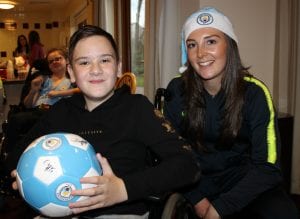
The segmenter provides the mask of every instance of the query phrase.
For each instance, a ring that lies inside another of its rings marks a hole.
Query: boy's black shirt
[[[189,146],[176,135],[174,131],[150,102],[147,98],[141,95],[132,95],[128,93],[127,88],[123,88],[116,90],[113,96],[92,111],[90,113],[85,107],[85,101],[82,94],[73,95],[72,97],[63,99],[54,105],[50,110],[29,132],[19,145],[21,149],[20,153],[31,142],[38,137],[47,134],[57,132],[66,132],[76,134],[81,136],[94,146],[95,151],[100,153],[107,158],[116,176],[123,179],[126,187],[129,201],[103,209],[98,209],[86,213],[90,216],[106,214],[143,214],[148,210],[143,200],[149,195],[158,194],[178,188],[194,182],[198,179],[200,174],[198,165],[194,158]],[[150,168],[146,161],[147,151],[150,148],[158,157],[161,164]]]

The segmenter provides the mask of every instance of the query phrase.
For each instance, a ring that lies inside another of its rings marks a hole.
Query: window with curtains
[[[145,0],[114,0],[112,5],[110,0],[103,0],[104,5],[103,3],[100,7],[104,16],[106,20],[106,24],[105,22],[100,25],[104,26],[107,29],[111,28],[117,43],[120,49],[120,54],[122,58],[122,72],[132,72],[136,75],[137,79],[137,89],[136,93],[144,93],[144,40],[145,18]],[[110,21],[113,20],[111,24],[107,25],[107,21]]]
[[[139,88],[137,92],[142,93],[143,93],[144,81],[144,40],[145,18],[145,0],[130,0],[130,24],[131,58],[131,71],[136,74],[137,78],[137,84],[138,88]]]

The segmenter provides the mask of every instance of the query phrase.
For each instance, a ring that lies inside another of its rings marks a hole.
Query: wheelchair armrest
[[[161,203],[162,203],[166,201],[167,199],[172,193],[164,193],[166,194],[156,195],[151,195],[146,198],[147,201],[150,201],[156,203],[154,202]]]

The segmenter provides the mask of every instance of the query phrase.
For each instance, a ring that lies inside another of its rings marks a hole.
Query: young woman
[[[16,57],[21,56],[26,60],[28,59],[29,51],[29,45],[27,41],[27,39],[25,35],[19,35],[17,39],[17,45],[16,49],[15,49],[13,54],[15,58]]]
[[[29,42],[29,47],[30,51],[29,56],[29,63],[31,67],[32,65],[35,60],[45,58],[44,46],[43,45],[41,42],[39,33],[37,31],[31,30],[33,31],[30,31],[28,36]]]
[[[17,46],[13,53],[14,58],[15,56],[14,63],[14,76],[16,77],[20,76],[21,79],[22,77],[22,75],[26,75],[30,66],[28,65],[29,63],[29,45],[25,36],[23,35],[19,35],[17,39]]]
[[[280,142],[279,138],[276,113],[272,101],[270,93],[265,85],[258,79],[250,75],[247,68],[242,65],[238,49],[238,41],[231,23],[227,17],[214,8],[206,7],[192,14],[185,22],[182,33],[182,62],[184,66],[180,69],[183,73],[180,77],[173,79],[169,84],[167,90],[170,95],[170,101],[166,101],[164,111],[166,118],[170,120],[179,133],[192,145],[198,156],[203,175],[199,182],[187,191],[186,196],[194,205],[197,215],[201,218],[209,219],[230,218],[250,218],[263,219],[297,218],[296,208],[280,186],[282,180],[279,161]]]
[[[87,25],[78,30],[70,39],[69,52],[70,64],[68,68],[72,82],[76,82],[81,91],[79,94],[60,100],[50,110],[31,130],[19,145],[23,146],[22,150],[34,139],[45,134],[56,132],[67,132],[80,135],[94,146],[100,163],[103,169],[103,176],[82,178],[80,182],[96,184],[96,187],[82,190],[73,190],[72,195],[88,196],[88,199],[68,205],[76,215],[85,212],[85,218],[148,218],[149,206],[145,203],[145,198],[152,194],[161,194],[192,183],[199,179],[198,165],[193,157],[190,147],[175,134],[173,130],[165,129],[165,120],[155,112],[154,106],[143,95],[132,95],[126,86],[116,90],[114,89],[117,76],[121,74],[121,64],[117,47],[111,35],[99,27]],[[146,161],[147,150],[151,150],[161,159],[157,166],[149,166]]]

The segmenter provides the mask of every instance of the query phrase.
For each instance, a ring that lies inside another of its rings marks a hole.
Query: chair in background
[[[164,101],[166,101],[170,100],[171,96],[169,92],[168,93],[167,89],[163,88],[158,88],[156,91],[155,95],[154,104],[155,108],[161,111],[163,115],[163,111]]]
[[[152,207],[150,210],[149,219],[159,219],[157,218],[164,219],[197,219],[192,204],[187,201],[182,194],[176,192],[171,194],[160,196],[150,196],[147,200]]]
[[[129,87],[132,94],[134,94],[136,91],[136,77],[134,73],[130,72],[128,72],[124,73],[120,78],[119,77],[116,83],[115,88],[119,88],[123,86],[124,84],[128,86]]]

